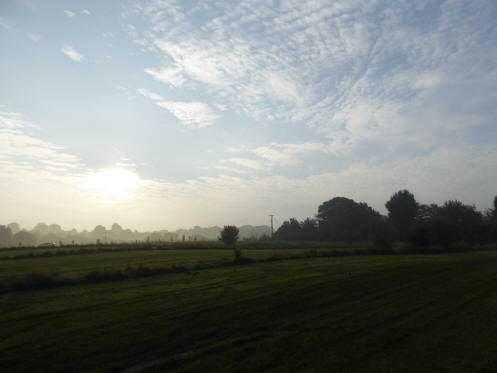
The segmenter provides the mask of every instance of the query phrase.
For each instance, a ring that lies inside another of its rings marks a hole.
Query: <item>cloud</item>
[[[294,165],[300,161],[300,157],[306,154],[317,152],[327,152],[328,148],[327,144],[306,142],[308,143],[292,144],[285,144],[273,143],[269,146],[258,147],[253,149],[252,152],[256,155],[266,160],[272,166],[278,165],[279,166],[285,166]]]
[[[44,37],[40,34],[36,34],[29,32],[27,32],[26,35],[28,38],[34,42],[37,42],[39,41]]]
[[[171,101],[163,99],[160,95],[148,91],[144,89],[138,89],[139,93],[146,97],[151,99],[156,102],[157,105],[169,111],[183,123],[187,128],[198,128],[212,125],[220,116],[207,104],[200,102],[191,102]]]
[[[72,18],[76,15],[75,13],[69,10],[63,10],[63,11],[67,17]]]
[[[61,52],[67,56],[71,59],[76,62],[81,62],[84,58],[84,56],[82,55],[73,48],[72,46],[66,45],[61,48]]]
[[[156,70],[149,68],[144,69],[144,71],[149,74],[157,80],[166,83],[170,84],[173,86],[180,86],[185,80],[181,72],[181,69],[177,68],[164,68],[160,70]]]
[[[325,137],[335,154],[344,154],[356,151],[361,145],[374,143],[385,149],[402,148],[405,140],[412,142],[421,141],[423,147],[441,137],[454,138],[452,123],[479,117],[478,122],[490,126],[495,115],[488,97],[483,92],[489,86],[497,86],[497,76],[494,63],[497,35],[494,19],[497,15],[497,8],[487,2],[472,2],[444,1],[437,11],[429,1],[418,4],[402,0],[391,7],[380,2],[344,1],[282,2],[277,6],[270,6],[264,1],[215,5],[196,2],[187,7],[180,3],[150,1],[126,10],[124,18],[142,17],[145,27],[135,29],[142,41],[162,57],[163,63],[145,68],[146,73],[176,89],[188,87],[209,94],[213,104],[224,105],[256,121],[298,123]],[[425,106],[435,115],[437,105],[442,109],[433,117],[424,116],[427,124],[419,125],[416,119]],[[468,99],[468,87],[482,93],[471,98],[473,105],[461,104]],[[491,94],[494,109],[497,98]],[[436,134],[429,129],[434,125],[437,129]]]
[[[84,9],[82,12],[82,13],[87,15],[91,15],[91,13],[88,9]]]
[[[226,160],[226,162],[229,162],[234,164],[240,166],[247,168],[258,170],[260,170],[264,169],[264,167],[262,163],[258,160],[249,159],[245,158],[231,158]]]
[[[274,143],[267,146],[249,147],[251,146],[243,146],[235,148],[231,147],[227,149],[229,153],[248,153],[258,158],[257,159],[235,158],[230,158],[222,161],[229,162],[256,170],[273,170],[282,167],[293,167],[301,164],[304,158],[310,155],[318,153],[328,154],[332,152],[332,145],[325,143],[306,142],[302,143]]]
[[[15,174],[18,170],[46,170],[53,167],[66,172],[81,168],[82,164],[78,157],[64,151],[64,147],[37,138],[26,132],[29,130],[36,129],[36,126],[22,118],[21,114],[12,112],[0,111],[0,161],[3,167],[8,169]]]

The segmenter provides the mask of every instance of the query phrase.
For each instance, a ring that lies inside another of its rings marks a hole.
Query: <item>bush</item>
[[[236,226],[232,226],[228,225],[224,227],[222,231],[221,230],[221,235],[218,239],[228,245],[234,244],[238,241],[239,235],[239,230]]]

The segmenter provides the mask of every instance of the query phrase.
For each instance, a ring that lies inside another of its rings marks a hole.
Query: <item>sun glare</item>
[[[146,183],[136,174],[126,169],[107,169],[88,175],[85,179],[83,186],[83,188],[101,197],[113,199],[128,199],[132,198],[134,192]]]

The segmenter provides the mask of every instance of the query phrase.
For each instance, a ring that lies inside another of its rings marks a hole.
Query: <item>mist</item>
[[[205,227],[196,226],[192,228],[180,229],[169,231],[165,229],[149,231],[139,231],[135,229],[125,228],[115,222],[110,228],[97,224],[94,229],[79,231],[75,229],[65,230],[58,224],[37,223],[32,229],[22,228],[18,223],[13,222],[6,225],[0,225],[0,247],[33,246],[45,243],[53,243],[59,246],[70,245],[102,244],[119,243],[150,242],[204,241],[213,241],[218,240],[222,227],[217,226]],[[271,231],[269,226],[263,225],[259,226],[246,225],[239,227],[241,239],[247,240],[251,239],[256,240],[269,237]]]

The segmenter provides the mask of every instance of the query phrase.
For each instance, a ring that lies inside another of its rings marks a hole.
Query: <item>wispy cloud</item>
[[[264,169],[264,165],[258,160],[243,158],[230,158],[225,161],[239,166],[257,170],[261,170]]]
[[[207,104],[200,102],[186,102],[166,100],[156,93],[150,92],[144,89],[138,89],[139,93],[148,98],[152,99],[159,106],[169,111],[183,123],[187,128],[195,128],[209,126],[213,124],[215,120],[219,118],[219,115]]]
[[[69,10],[63,10],[63,11],[67,17],[72,18],[76,15],[75,13]]]
[[[252,152],[272,165],[286,166],[293,165],[300,162],[300,157],[303,155],[315,152],[328,152],[328,145],[321,143],[314,143],[306,142],[308,143],[290,144],[285,144],[273,143],[269,146],[258,147],[253,149]]]
[[[82,13],[87,15],[91,15],[91,13],[88,9],[84,9],[82,12]]]
[[[63,147],[38,138],[27,132],[38,127],[24,119],[19,113],[0,111],[0,161],[3,167],[7,167],[10,171],[15,173],[17,168],[24,170],[28,169],[35,170],[55,168],[64,172],[81,168],[83,166],[79,158],[71,154],[67,153]]]
[[[166,83],[170,84],[173,86],[178,86],[182,84],[185,80],[180,68],[164,68],[160,70],[156,70],[149,68],[144,69],[144,71],[149,74],[157,80]]]
[[[39,41],[44,37],[40,34],[36,34],[29,32],[27,32],[26,35],[28,38],[34,42],[37,42]]]
[[[84,58],[84,56],[82,55],[73,48],[72,46],[66,45],[61,48],[61,52],[67,56],[71,59],[76,62],[81,62]]]
[[[260,146],[256,147],[244,146],[236,148],[229,148],[227,152],[232,153],[250,154],[251,157],[257,157],[254,159],[240,158],[236,157],[223,160],[224,163],[229,162],[256,170],[274,171],[276,168],[297,166],[301,164],[306,157],[318,153],[328,154],[332,152],[332,145],[328,143],[320,143],[306,142],[304,143],[272,143],[266,146]]]

